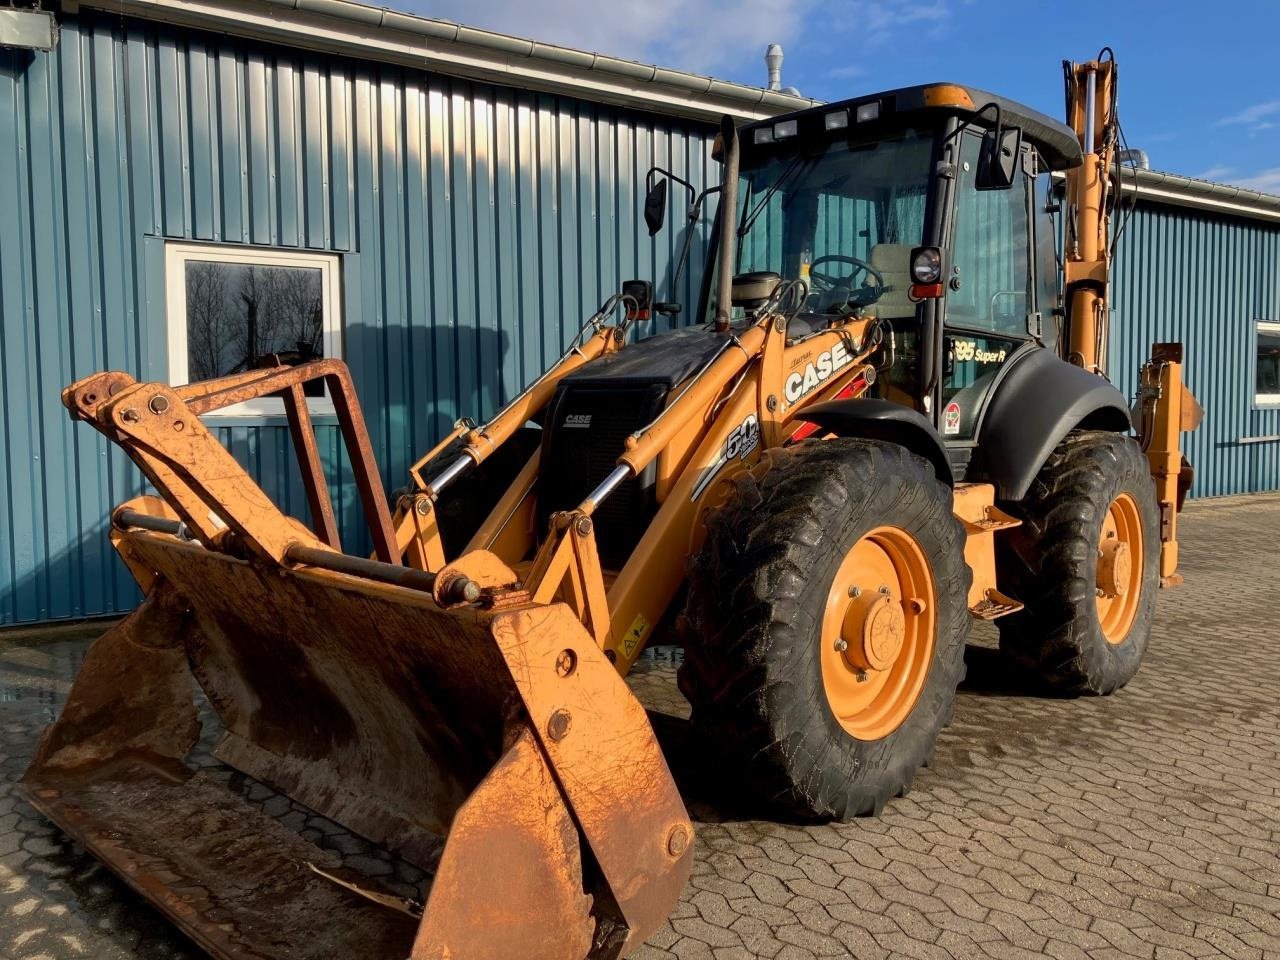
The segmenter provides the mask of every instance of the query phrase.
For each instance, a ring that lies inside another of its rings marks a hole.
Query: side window
[[[1028,314],[1033,310],[1029,210],[1031,182],[1020,166],[1011,189],[980,191],[975,186],[981,138],[967,132],[962,139],[951,243],[953,269],[947,293],[944,350],[943,400],[939,428],[946,439],[965,440],[973,438],[983,401],[999,367],[1028,336]]]
[[[1027,315],[1031,308],[1027,177],[1020,168],[1013,185],[1009,190],[978,191],[974,185],[980,147],[980,137],[968,134],[963,138],[951,243],[953,262],[952,288],[947,293],[947,324],[1012,337],[1027,337]]]
[[[1261,407],[1280,408],[1280,323],[1263,321],[1256,321],[1255,350],[1256,368],[1255,377],[1255,405]]]
[[[290,366],[325,357],[341,358],[342,330],[338,259],[336,255],[261,248],[171,243],[166,248],[166,291],[170,381],[176,383],[194,382],[247,371],[276,360]],[[205,416],[268,416],[284,414],[283,402],[277,397],[263,397],[226,407]],[[323,381],[313,381],[304,386],[312,414],[333,414],[333,408]]]

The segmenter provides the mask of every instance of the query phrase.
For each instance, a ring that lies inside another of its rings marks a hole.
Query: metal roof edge
[[[742,119],[760,119],[816,105],[818,101],[722,80],[474,28],[345,0],[82,0],[64,7],[91,7],[118,14],[260,40],[306,49],[413,67],[490,82],[707,121],[728,113]]]
[[[1127,193],[1137,192],[1138,197],[1184,206],[1213,210],[1256,219],[1280,222],[1280,197],[1247,188],[1237,187],[1160,171],[1130,169],[1125,172],[1121,188]]]
[[[1145,170],[1125,167],[1121,187],[1123,194],[1147,201],[1210,211],[1263,221],[1280,223],[1280,197],[1246,188],[1237,187],[1161,171]],[[1060,172],[1052,174],[1056,182],[1064,180],[1066,174]]]

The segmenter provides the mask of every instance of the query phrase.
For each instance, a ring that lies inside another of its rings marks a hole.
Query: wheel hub
[[[903,648],[906,634],[906,622],[902,605],[887,593],[861,593],[851,601],[843,626],[842,636],[845,641],[844,656],[853,669],[865,671],[883,671],[892,666]]]
[[[1121,597],[1127,589],[1132,570],[1132,558],[1129,544],[1115,537],[1104,540],[1099,549],[1096,584],[1106,597]]]

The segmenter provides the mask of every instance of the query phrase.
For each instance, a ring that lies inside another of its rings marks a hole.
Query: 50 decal
[[[745,420],[729,434],[717,459],[702,472],[692,492],[691,501],[696,501],[705,491],[723,467],[732,460],[744,458],[758,447],[760,440],[760,433],[757,415],[753,413],[747,416]]]
[[[804,370],[793,372],[784,382],[784,395],[788,403],[793,404],[816,388],[836,373],[853,362],[854,357],[843,342],[838,342],[829,350],[823,352],[805,366]]]

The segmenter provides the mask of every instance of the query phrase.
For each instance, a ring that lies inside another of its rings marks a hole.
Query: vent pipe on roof
[[[778,92],[798,97],[802,95],[796,87],[783,88],[781,82],[781,71],[783,59],[783,50],[781,45],[777,43],[770,43],[765,52],[765,62],[767,69],[767,90]]]
[[[1139,169],[1146,170],[1150,170],[1150,162],[1146,150],[1134,148],[1134,149],[1121,150],[1118,155],[1117,159],[1120,164],[1130,164]]]
[[[781,91],[781,70],[783,59],[783,51],[781,45],[776,43],[770,43],[767,48],[764,57],[767,70],[767,88],[771,91]]]

